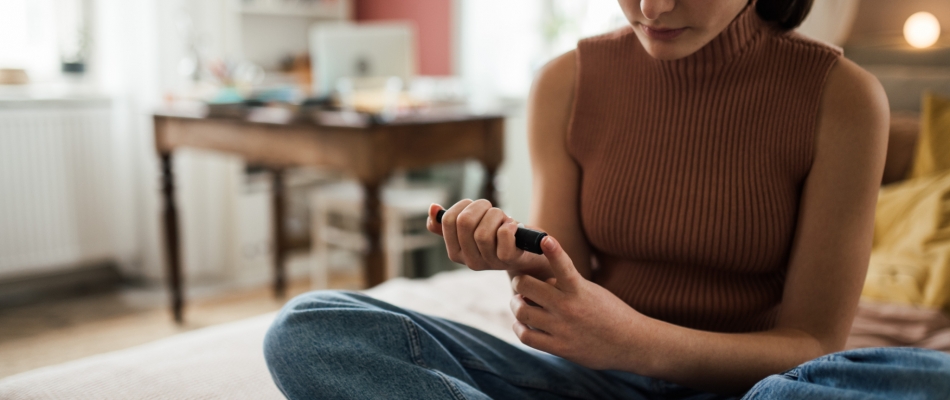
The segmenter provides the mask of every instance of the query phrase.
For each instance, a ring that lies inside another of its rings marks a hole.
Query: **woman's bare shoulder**
[[[576,54],[576,50],[571,50],[557,57],[550,61],[540,69],[534,81],[532,92],[532,101],[555,102],[570,102],[574,89],[577,69]]]
[[[576,51],[572,50],[553,59],[540,69],[534,81],[529,100],[529,118],[535,120],[528,123],[537,129],[529,129],[529,135],[533,137],[542,134],[549,138],[553,131],[559,131],[560,135],[566,135],[567,124],[570,116],[573,103],[574,92],[577,68],[576,61]]]
[[[826,79],[821,108],[823,125],[827,127],[820,134],[840,136],[839,139],[863,141],[879,141],[881,136],[886,137],[890,114],[888,100],[883,88],[877,78],[847,58],[841,57],[830,70]]]

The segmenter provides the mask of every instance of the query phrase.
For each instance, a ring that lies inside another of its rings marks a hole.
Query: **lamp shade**
[[[939,22],[933,14],[926,12],[917,12],[909,17],[906,21],[903,29],[904,37],[911,46],[918,48],[926,48],[932,46],[940,38],[941,28]]]

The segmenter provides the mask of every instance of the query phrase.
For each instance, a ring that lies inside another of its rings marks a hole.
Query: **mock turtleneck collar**
[[[755,40],[769,27],[768,23],[761,19],[755,9],[755,4],[753,0],[721,33],[703,47],[694,53],[679,59],[666,61],[656,60],[662,65],[667,68],[694,70],[701,66],[713,67],[727,64],[746,51]]]

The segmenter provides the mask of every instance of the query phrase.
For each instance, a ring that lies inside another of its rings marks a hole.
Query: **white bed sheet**
[[[0,400],[58,399],[283,399],[267,371],[262,352],[262,340],[267,329],[274,317],[272,313],[236,322],[193,331],[132,348],[103,354],[19,374],[0,380]],[[497,271],[476,272],[461,270],[440,274],[425,280],[395,279],[370,290],[367,294],[396,305],[471,325],[511,342],[518,341],[510,329],[514,321],[508,308],[510,293],[506,273]]]

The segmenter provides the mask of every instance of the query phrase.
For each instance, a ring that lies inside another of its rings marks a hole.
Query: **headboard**
[[[890,124],[889,138],[884,172],[882,181],[882,185],[904,180],[910,172],[917,142],[920,131],[920,122],[918,113],[897,111],[892,113]]]

